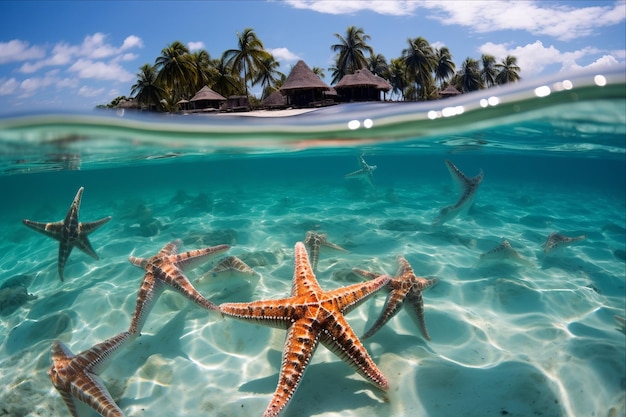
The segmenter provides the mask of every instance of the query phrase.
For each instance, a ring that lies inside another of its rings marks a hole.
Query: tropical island
[[[323,81],[326,76],[325,69],[318,67],[309,68],[303,61],[299,61],[287,76],[279,70],[280,63],[268,52],[252,27],[237,34],[237,47],[223,52],[220,58],[214,58],[204,49],[192,51],[180,41],[175,41],[165,47],[154,63],[141,66],[129,95],[117,97],[110,103],[98,108],[129,108],[160,112],[239,111],[264,108],[275,109],[290,107],[317,107],[350,101],[420,101],[437,99],[518,81],[521,71],[515,56],[508,55],[499,63],[493,55],[484,54],[478,59],[467,57],[457,70],[451,51],[446,47],[434,47],[424,37],[408,38],[406,47],[401,50],[399,57],[388,60],[367,43],[371,38],[360,28],[349,26],[344,36],[335,32],[337,42],[329,47],[335,54],[334,65],[327,69],[331,76],[330,86]],[[250,94],[250,88],[259,85],[262,91],[260,98]]]

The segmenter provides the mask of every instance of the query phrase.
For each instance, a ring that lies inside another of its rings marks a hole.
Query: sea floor
[[[437,228],[430,227],[439,210],[459,198],[446,177],[418,184],[398,178],[371,186],[366,182],[338,178],[334,183],[285,177],[282,181],[229,181],[227,171],[220,177],[199,173],[195,181],[147,185],[151,178],[132,178],[116,187],[98,188],[98,181],[73,174],[42,181],[29,180],[29,196],[18,200],[0,225],[2,280],[25,274],[31,299],[21,306],[2,310],[0,323],[0,416],[67,416],[67,409],[48,379],[51,340],[59,338],[77,353],[128,328],[143,271],[128,262],[128,255],[151,257],[170,241],[182,238],[182,251],[225,243],[233,247],[226,253],[243,259],[258,275],[236,273],[213,275],[209,271],[220,258],[187,272],[199,291],[215,303],[281,298],[290,294],[294,262],[294,244],[310,230],[327,233],[328,240],[349,251],[322,249],[316,278],[325,290],[360,281],[351,268],[395,274],[397,255],[404,255],[419,276],[437,276],[440,282],[424,292],[426,322],[432,341],[426,341],[404,310],[364,344],[390,383],[390,391],[381,392],[320,345],[284,416],[570,416],[621,416],[626,412],[625,334],[615,317],[625,316],[625,209],[623,195],[593,189],[561,188],[543,182],[511,183],[486,176],[471,210]],[[285,331],[225,319],[217,320],[173,291],[166,290],[149,316],[141,336],[123,349],[101,375],[104,383],[127,416],[261,416],[276,387]],[[57,277],[57,242],[22,226],[21,218],[48,221],[63,219],[78,186],[85,186],[80,219],[88,222],[111,214],[112,220],[89,237],[101,261],[74,250],[66,264],[64,283]],[[386,297],[381,292],[346,317],[359,336],[375,321]],[[503,260],[479,263],[480,255],[496,247],[505,238],[528,261],[522,264]],[[552,231],[586,239],[545,256],[542,245]]]

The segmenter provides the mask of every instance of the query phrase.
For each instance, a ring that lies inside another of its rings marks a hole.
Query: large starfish
[[[456,183],[461,187],[462,192],[458,201],[453,205],[443,207],[440,211],[438,216],[433,223],[433,226],[439,226],[457,216],[461,213],[467,211],[472,204],[477,190],[483,179],[483,173],[482,169],[477,176],[470,178],[466,176],[450,161],[446,160],[445,162],[451,176]]]
[[[167,285],[198,305],[211,311],[219,311],[219,307],[205,298],[196,290],[184,274],[182,270],[192,268],[201,262],[206,261],[212,256],[220,254],[231,248],[226,244],[181,253],[177,253],[181,240],[175,240],[164,246],[156,255],[146,259],[132,256],[129,257],[130,262],[146,271],[137,296],[136,305],[129,330],[131,334],[140,333],[146,319],[154,304]]]
[[[424,309],[422,291],[434,285],[438,282],[437,278],[428,279],[416,276],[410,264],[402,255],[398,255],[397,259],[399,266],[396,276],[389,281],[388,288],[390,291],[382,312],[378,318],[372,326],[362,337],[364,339],[372,336],[393,317],[397,314],[400,308],[404,305],[407,311],[418,326],[425,339],[430,340],[424,318]],[[355,268],[353,271],[369,279],[373,279],[382,275]],[[404,303],[408,300],[408,304]]]
[[[76,400],[84,402],[104,417],[124,417],[123,413],[114,401],[99,377],[99,375],[107,365],[107,361],[132,335],[128,332],[124,332],[98,344],[87,350],[75,355],[62,342],[55,340],[52,346],[52,365],[48,371],[48,375],[54,386],[61,395],[72,416],[78,417]]]
[[[50,237],[59,241],[60,243],[58,255],[58,271],[61,281],[64,281],[63,273],[64,267],[74,246],[78,248],[98,261],[99,258],[92,247],[87,236],[112,218],[109,216],[96,221],[83,223],[78,221],[80,205],[84,187],[81,187],[78,191],[64,220],[55,222],[44,223],[24,219],[23,223],[27,226]]]
[[[345,178],[365,178],[373,188],[374,187],[373,172],[378,167],[374,165],[372,166],[367,164],[362,155],[358,158],[361,166],[361,169],[345,174]]]
[[[223,314],[242,320],[273,327],[287,329],[287,334],[278,384],[272,399],[263,417],[277,416],[287,405],[299,385],[304,372],[320,341],[330,350],[353,367],[358,373],[382,389],[388,389],[388,382],[371,358],[344,316],[384,286],[389,280],[390,276],[381,276],[373,280],[327,291],[321,289],[312,270],[304,244],[298,241],[295,246],[295,266],[291,296],[283,299],[242,303],[225,303],[220,305],[220,310]]]
[[[310,258],[313,272],[317,270],[317,266],[319,259],[319,257],[321,246],[324,246],[345,252],[347,250],[335,244],[328,241],[325,233],[319,233],[312,231],[307,231],[304,243],[309,253]]]

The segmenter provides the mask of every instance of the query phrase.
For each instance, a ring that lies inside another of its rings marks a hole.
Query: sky
[[[57,110],[90,110],[119,96],[129,96],[142,64],[152,64],[166,46],[178,40],[193,50],[205,49],[212,58],[219,58],[225,50],[237,48],[237,34],[251,27],[266,48],[280,63],[280,71],[287,74],[298,60],[304,60],[308,66],[326,69],[325,83],[330,84],[334,54],[330,47],[339,41],[335,34],[344,35],[349,26],[362,28],[376,54],[383,54],[387,60],[400,57],[410,38],[423,37],[434,47],[448,47],[458,68],[466,58],[480,59],[482,54],[491,54],[499,61],[509,54],[517,57],[523,80],[590,67],[626,67],[626,1],[544,1],[366,0],[330,0],[86,1],[4,1],[0,2],[0,113]],[[260,88],[253,88],[252,93],[260,94]]]

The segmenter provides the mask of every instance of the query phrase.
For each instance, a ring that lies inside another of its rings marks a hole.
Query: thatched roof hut
[[[319,105],[316,103],[322,103],[324,98],[323,93],[331,88],[325,83],[308,67],[304,61],[300,60],[295,65],[279,90],[286,98],[289,105],[304,107],[309,107]]]
[[[278,90],[272,93],[262,101],[262,105],[268,109],[281,109],[287,107],[287,101],[285,96]]]
[[[139,107],[138,103],[137,102],[134,98],[129,98],[131,99],[122,99],[117,103],[116,108],[121,109],[138,109]]]
[[[216,92],[212,90],[207,86],[204,86],[189,100],[193,105],[196,110],[201,109],[218,109],[222,103],[226,102],[226,98]]]
[[[367,69],[363,68],[352,74],[347,74],[334,86],[340,96],[347,101],[380,101],[380,91],[386,92],[392,89],[391,84],[384,79],[372,73]]]
[[[443,90],[439,91],[439,95],[442,99],[443,98],[454,96],[461,94],[461,92],[457,90],[454,86],[450,84]]]

